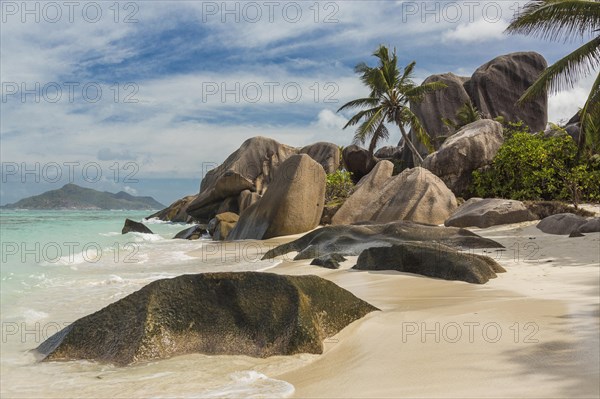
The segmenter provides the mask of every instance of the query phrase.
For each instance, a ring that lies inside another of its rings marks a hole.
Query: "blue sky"
[[[78,162],[79,168],[98,165],[103,175],[96,181],[75,168],[74,182],[93,188],[112,191],[125,190],[138,195],[152,195],[165,204],[197,190],[204,169],[223,160],[248,137],[265,134],[287,144],[299,146],[322,140],[348,145],[354,132],[340,130],[348,116],[334,112],[346,101],[366,93],[352,69],[360,61],[372,62],[370,54],[380,43],[396,47],[402,64],[417,60],[416,81],[420,81],[434,73],[453,72],[467,77],[480,65],[497,56],[516,51],[539,51],[551,63],[575,48],[581,43],[549,43],[533,38],[503,35],[503,31],[523,1],[454,2],[450,1],[303,1],[291,2],[133,1],[116,3],[112,1],[78,2],[71,9],[62,2],[28,2],[2,1],[0,38],[2,95],[0,129],[3,180],[0,202],[4,204],[62,185],[69,180],[67,162]],[[582,104],[592,81],[586,78],[574,89],[550,98],[550,120],[557,121],[570,117]],[[115,179],[114,168],[123,168],[129,162],[135,163],[137,183]],[[53,182],[48,173],[54,163],[60,165],[63,178]],[[23,171],[39,169],[39,182]],[[392,131],[390,143],[396,143],[400,136]]]

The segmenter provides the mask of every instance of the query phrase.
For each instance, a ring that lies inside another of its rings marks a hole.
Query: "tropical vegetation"
[[[591,36],[591,40],[581,46],[546,69],[519,100],[521,103],[533,99],[546,92],[555,93],[569,88],[573,88],[576,82],[597,70],[600,65],[600,2],[592,0],[534,0],[527,3],[522,11],[513,20],[506,30],[507,33],[531,35],[553,41],[573,41],[577,39],[585,40]],[[598,73],[587,99],[579,114],[581,129],[578,145],[578,158],[584,152],[591,154],[598,153],[600,141],[600,73]]]
[[[398,67],[398,57],[395,49],[391,53],[386,46],[381,45],[373,54],[378,60],[377,66],[371,67],[364,63],[359,63],[354,70],[361,75],[361,80],[370,90],[369,96],[351,101],[343,105],[338,111],[357,109],[362,109],[348,120],[344,128],[359,124],[354,137],[354,142],[363,144],[370,138],[368,151],[372,155],[380,141],[389,138],[389,132],[385,123],[395,124],[399,129],[405,143],[412,153],[416,165],[421,165],[423,158],[406,132],[406,126],[410,126],[416,137],[430,151],[432,150],[431,141],[429,136],[423,127],[419,119],[410,109],[410,103],[421,102],[426,94],[447,87],[442,83],[438,82],[416,85],[413,80],[413,74],[416,63],[414,61],[407,65],[401,73]]]

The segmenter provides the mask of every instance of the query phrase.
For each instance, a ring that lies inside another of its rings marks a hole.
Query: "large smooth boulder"
[[[304,353],[323,353],[322,340],[335,334],[354,321],[377,309],[329,281],[316,276],[285,276],[267,273],[211,273],[179,276],[172,279],[158,280],[95,313],[79,319],[43,342],[36,350],[48,360],[87,360],[124,365],[192,353],[201,353],[211,355],[244,355],[258,357]]]
[[[187,208],[187,213],[199,220],[210,220],[217,212],[223,200],[229,197],[237,197],[242,191],[249,190],[261,194],[272,180],[275,169],[297,150],[290,146],[283,145],[272,139],[258,136],[247,140],[219,166],[207,172],[202,181],[199,195]]]
[[[423,101],[411,103],[411,109],[419,119],[426,131],[430,136],[433,144],[435,148],[439,148],[443,141],[453,133],[449,127],[445,125],[442,119],[445,118],[457,123],[456,114],[461,107],[470,101],[469,95],[463,86],[470,78],[458,76],[452,73],[443,73],[445,74],[432,75],[426,78],[422,84],[438,82],[444,84],[448,87],[424,95]],[[423,154],[427,154],[427,150],[416,138],[414,132],[411,132],[411,138],[419,150]]]
[[[378,195],[369,205],[374,212],[368,220],[381,223],[403,220],[435,225],[443,223],[454,211],[457,207],[456,197],[446,186],[443,181],[426,169],[419,167],[407,169],[398,175],[388,180]]]
[[[494,118],[501,115],[508,122],[515,122],[522,121],[529,126],[532,132],[541,131],[545,129],[548,120],[547,97],[546,93],[534,100],[517,106],[517,102],[522,95],[537,79],[547,67],[547,63],[543,56],[534,52],[518,52],[497,57],[477,69],[465,86],[470,97],[475,105],[483,114],[487,118]]]
[[[423,167],[429,170],[442,179],[448,188],[457,195],[461,196],[465,194],[471,181],[472,172],[490,164],[504,141],[502,125],[496,121],[488,120],[480,120],[465,126],[445,141],[438,150],[425,158]]]
[[[156,218],[160,220],[166,221],[177,222],[189,223],[193,221],[193,218],[187,213],[187,209],[190,203],[191,203],[196,199],[197,195],[191,195],[180,199],[176,201],[171,204],[166,208],[155,213],[145,218],[147,219]]]
[[[371,207],[371,203],[377,200],[386,183],[392,176],[394,166],[391,161],[384,160],[377,163],[375,167],[367,175],[362,178],[354,188],[353,191],[341,207],[335,214],[331,220],[331,224],[350,224],[356,222],[370,220],[373,215],[373,210]]]
[[[537,224],[536,227],[543,232],[548,234],[563,235],[568,235],[589,221],[587,219],[581,216],[570,213],[563,213],[546,217]]]
[[[585,233],[591,233],[600,232],[600,218],[593,218],[588,220],[583,224],[576,228],[575,231],[580,234]]]
[[[131,232],[135,232],[147,234],[153,234],[153,232],[147,227],[143,224],[139,222],[137,222],[127,218],[125,221],[124,226],[122,229],[122,234],[125,234]]]
[[[340,162],[340,154],[339,147],[333,143],[323,142],[319,142],[304,147],[299,150],[299,154],[306,154],[316,161],[321,164],[327,174],[333,173],[339,168]]]
[[[505,272],[505,269],[492,259],[486,256],[459,252],[455,249],[441,244],[406,242],[389,247],[376,247],[367,249],[361,253],[354,268],[360,270],[394,270],[400,272],[416,274],[448,280],[457,280],[477,284],[483,284],[496,277],[496,273]]]
[[[325,172],[321,165],[305,154],[291,156],[276,170],[272,184],[261,199],[246,209],[241,213],[239,221],[229,235],[227,240],[252,239],[263,239],[305,232],[314,228],[318,225],[323,212],[325,197]]]
[[[348,171],[352,174],[352,180],[356,183],[363,177],[366,175],[375,167],[377,160],[374,156],[370,155],[367,150],[356,145],[351,145],[344,148],[342,152],[343,161],[346,169]]]
[[[474,227],[485,228],[496,225],[510,224],[536,220],[536,216],[532,214],[522,202],[513,200],[471,198],[460,206],[452,216],[445,221],[445,226],[460,227]]]
[[[237,214],[230,212],[227,212],[216,215],[215,219],[216,221],[214,230],[213,235],[213,239],[222,241],[227,239],[228,235],[235,226],[239,219],[239,217]]]
[[[328,255],[336,254],[344,256],[356,256],[366,249],[374,247],[387,247],[401,244],[405,242],[423,242],[443,244],[452,248],[463,249],[504,248],[501,244],[490,239],[485,238],[465,229],[459,228],[424,225],[405,221],[392,222],[394,223],[327,226],[308,233],[293,241],[278,246],[270,250],[264,255],[262,259],[270,259],[293,252],[298,252],[294,260],[321,258]]]
[[[258,193],[250,191],[251,190],[244,190],[239,194],[238,201],[238,207],[239,213],[243,212],[244,210],[252,205],[258,201],[261,197]]]

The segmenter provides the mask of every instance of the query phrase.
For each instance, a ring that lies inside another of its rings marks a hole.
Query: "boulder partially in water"
[[[334,335],[354,321],[377,309],[331,282],[316,276],[285,276],[267,273],[245,272],[241,273],[211,273],[179,276],[175,278],[158,280],[95,313],[82,318],[47,339],[37,349],[46,361],[69,360],[87,360],[124,365],[192,353],[215,355],[244,355],[258,357],[304,353],[320,354],[323,350],[322,340]]]
[[[122,234],[125,234],[131,232],[135,232],[149,234],[154,234],[150,229],[143,224],[139,222],[137,222],[127,218],[125,221],[124,226],[122,229]]]

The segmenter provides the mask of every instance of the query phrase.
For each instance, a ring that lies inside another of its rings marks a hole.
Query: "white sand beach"
[[[293,255],[268,271],[283,274],[314,274],[330,280],[381,309],[354,323],[326,342],[324,353],[308,364],[292,371],[268,376],[293,384],[296,397],[597,397],[600,393],[600,325],[600,234],[596,233],[577,238],[544,234],[535,227],[536,221],[472,230],[480,235],[497,240],[506,247],[505,251],[492,254],[507,271],[485,285],[440,280],[394,272],[371,272],[348,270],[357,258],[349,258],[338,271],[308,265],[310,261],[289,261]],[[263,242],[269,246],[296,238],[286,237]],[[248,248],[257,246],[249,243]]]

